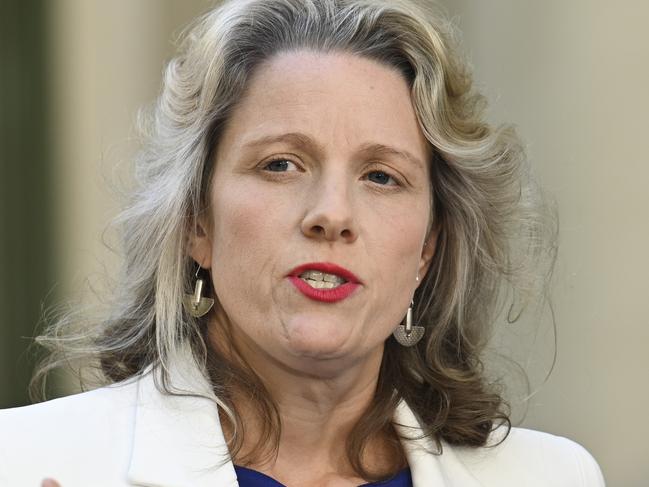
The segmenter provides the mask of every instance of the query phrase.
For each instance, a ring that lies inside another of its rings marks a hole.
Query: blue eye
[[[377,184],[384,185],[392,185],[396,184],[393,178],[388,174],[382,171],[373,171],[367,174],[367,179]],[[392,184],[389,182],[392,181]]]
[[[292,169],[290,168],[297,169],[294,163],[286,159],[277,159],[268,162],[263,168],[267,170],[273,172],[285,172]]]

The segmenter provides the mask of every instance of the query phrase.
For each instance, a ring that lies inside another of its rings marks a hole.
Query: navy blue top
[[[240,487],[286,487],[272,478],[258,471],[235,465],[234,466]],[[394,477],[387,481],[364,484],[361,487],[370,487],[374,486],[389,487],[412,487],[412,481],[410,469],[406,468],[400,472]]]

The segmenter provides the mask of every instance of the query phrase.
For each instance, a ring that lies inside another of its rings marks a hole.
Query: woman
[[[450,30],[431,10],[407,2],[351,0],[240,0],[227,3],[201,18],[186,37],[180,54],[168,66],[160,99],[151,117],[150,140],[137,163],[138,188],[123,218],[125,266],[107,317],[71,332],[78,317],[68,315],[38,340],[55,353],[36,379],[65,359],[93,358],[108,385],[86,393],[1,413],[1,485],[36,485],[47,476],[64,486],[99,485],[219,486],[226,485],[348,486],[604,485],[597,464],[584,449],[566,439],[510,427],[506,408],[481,369],[480,354],[499,304],[501,284],[507,281],[523,299],[543,287],[552,257],[552,235],[527,176],[522,152],[512,129],[491,127],[482,120],[482,98],[472,91],[469,74],[452,50]]]

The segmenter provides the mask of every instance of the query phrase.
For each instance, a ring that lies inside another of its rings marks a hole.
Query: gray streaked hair
[[[417,320],[426,327],[426,339],[411,349],[400,348],[392,339],[387,339],[376,398],[348,441],[348,455],[355,470],[366,479],[385,478],[395,472],[396,464],[381,472],[368,471],[361,454],[368,440],[381,433],[393,437],[395,452],[399,441],[391,421],[398,400],[405,399],[421,420],[424,432],[439,442],[481,447],[496,424],[509,421],[506,406],[484,376],[480,356],[502,302],[504,284],[514,289],[518,300],[544,295],[556,251],[553,219],[532,179],[519,139],[511,127],[493,127],[484,120],[485,99],[474,90],[467,66],[456,50],[454,29],[437,8],[428,3],[400,0],[237,0],[224,3],[198,19],[185,34],[177,56],[167,65],[161,94],[153,110],[144,118],[143,131],[146,141],[134,167],[137,185],[117,222],[123,234],[123,268],[105,315],[86,318],[70,312],[53,323],[37,341],[52,352],[35,374],[35,385],[63,361],[81,360],[99,367],[105,382],[117,382],[137,375],[152,363],[165,370],[178,350],[189,344],[198,363],[210,377],[220,404],[235,427],[234,451],[241,445],[238,415],[225,384],[256,389],[270,445],[277,448],[279,420],[272,401],[252,371],[237,366],[208,348],[205,336],[207,319],[194,319],[182,310],[182,296],[191,290],[195,264],[187,255],[188,234],[195,230],[196,217],[206,210],[214,153],[224,126],[245,92],[247,81],[258,67],[280,52],[303,50],[351,53],[397,69],[409,84],[413,105],[421,128],[434,151],[430,161],[433,208],[432,222],[439,226],[437,250],[430,268],[415,296]]]

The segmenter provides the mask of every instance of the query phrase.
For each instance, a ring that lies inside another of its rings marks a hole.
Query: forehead
[[[429,155],[429,145],[420,128],[411,100],[409,84],[396,69],[376,61],[348,53],[337,52],[329,53],[305,51],[279,53],[259,66],[250,80],[245,93],[228,121],[224,141],[243,145],[264,135],[276,135],[281,133],[302,132],[310,134],[322,144],[351,149],[357,146],[378,143],[406,150],[425,161]]]

